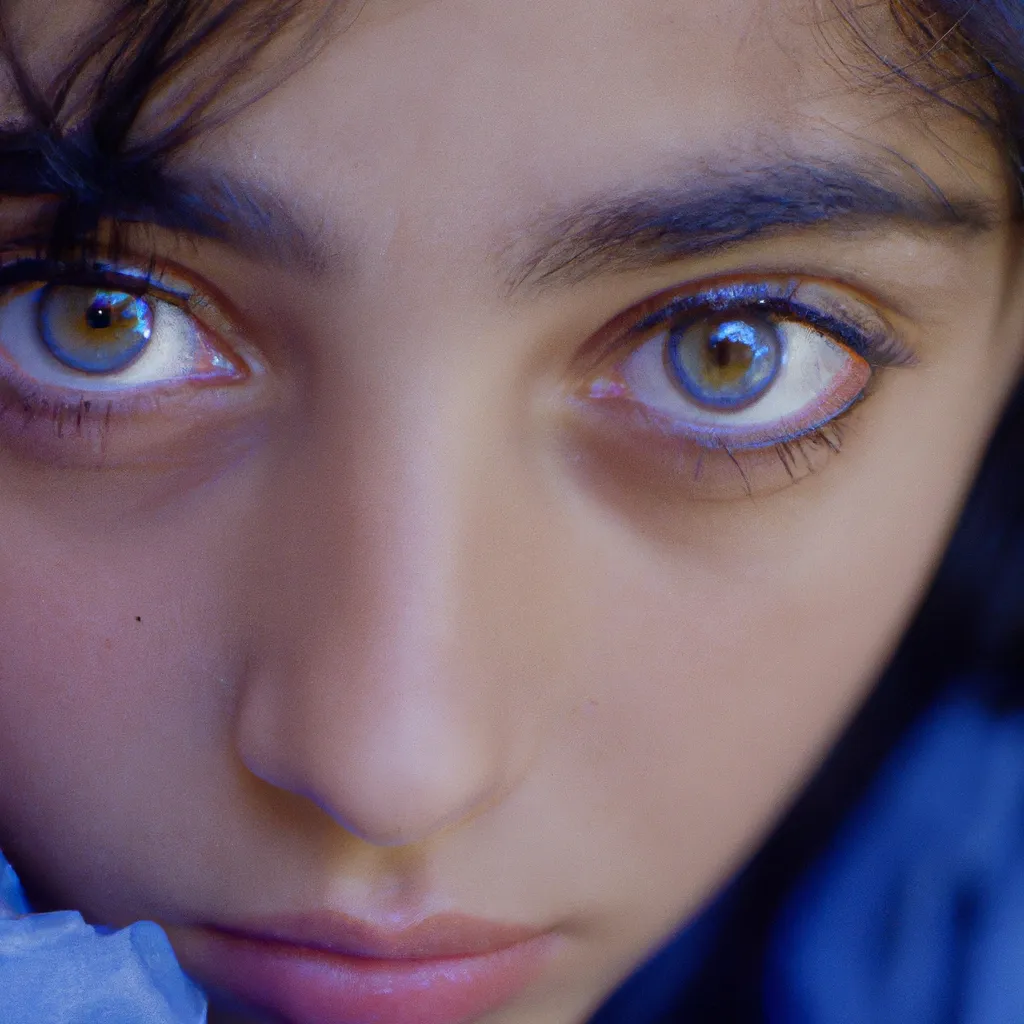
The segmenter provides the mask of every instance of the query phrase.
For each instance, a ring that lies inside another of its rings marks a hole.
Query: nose
[[[531,492],[504,446],[433,405],[380,430],[355,432],[361,444],[306,446],[308,454],[279,465],[265,517],[267,533],[257,547],[265,553],[255,568],[252,651],[236,717],[236,746],[247,769],[271,784],[311,800],[347,831],[378,847],[414,844],[485,811],[501,799],[527,771],[542,715],[540,680],[551,670],[537,568],[543,561],[537,519],[544,514],[523,497]]]

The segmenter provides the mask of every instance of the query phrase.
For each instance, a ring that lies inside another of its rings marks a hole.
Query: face
[[[847,28],[815,19],[816,4],[794,2],[370,0],[359,17],[277,90],[178,154],[176,170],[267,201],[267,216],[216,241],[135,228],[109,281],[21,280],[0,304],[0,515],[0,842],[42,906],[78,908],[93,922],[159,921],[227,1020],[422,1020],[426,1024],[568,1024],[582,1020],[750,854],[868,691],[925,586],[1018,366],[1024,316],[1015,304],[1009,189],[995,144],[902,86],[869,85]],[[270,944],[232,944],[206,926],[323,941],[329,911],[345,950],[366,955],[359,997],[348,964],[300,991]],[[416,955],[439,998],[419,1003],[405,957]],[[149,294],[136,286],[155,256]]]

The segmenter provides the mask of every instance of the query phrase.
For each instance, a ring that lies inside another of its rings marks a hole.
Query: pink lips
[[[534,979],[550,958],[557,943],[550,933],[458,915],[441,915],[398,930],[378,927],[338,913],[275,916],[233,925],[167,929],[184,969],[212,992],[222,992],[256,1009],[275,1013],[289,1024],[465,1024],[510,1000]]]

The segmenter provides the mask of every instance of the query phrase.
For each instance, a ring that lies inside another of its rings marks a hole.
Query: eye
[[[152,339],[155,316],[153,306],[146,298],[117,291],[69,286],[47,286],[35,300],[39,333],[51,354],[65,366],[88,373],[101,374],[124,370],[148,347]]]
[[[40,461],[64,465],[133,462],[154,456],[186,431],[237,415],[254,391],[235,386],[253,382],[262,366],[239,337],[230,317],[204,292],[166,271],[157,276],[101,264],[85,266],[59,264],[31,258],[0,267],[0,448]]]
[[[215,333],[192,312],[189,293],[141,292],[140,282],[125,280],[123,287],[55,282],[26,284],[0,297],[0,353],[35,384],[72,390],[78,395],[89,393],[126,393],[175,384],[210,382],[228,383],[245,378],[246,368],[240,359],[216,340]]]
[[[687,491],[698,496],[724,497],[776,488],[811,473],[841,446],[840,418],[865,396],[876,368],[910,362],[914,359],[878,311],[850,291],[823,282],[783,279],[757,282],[729,282],[715,288],[645,302],[622,331],[612,330],[611,344],[600,347],[597,358],[573,393],[574,406],[606,441],[616,434],[686,477]]]
[[[834,419],[860,397],[872,374],[869,361],[821,331],[800,322],[768,316],[756,310],[723,314],[689,313],[682,323],[674,321],[623,358],[616,368],[618,379],[634,400],[665,420],[666,426],[709,448],[727,448],[734,452],[797,439]],[[607,392],[609,380],[597,382],[598,389]]]

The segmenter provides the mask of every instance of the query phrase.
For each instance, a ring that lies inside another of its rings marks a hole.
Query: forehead
[[[810,0],[576,0],[370,0],[354,14],[342,3],[339,32],[321,61],[330,71],[337,101],[350,97],[355,111],[361,98],[381,100],[391,115],[426,111],[470,123],[492,111],[533,127],[604,129],[600,134],[699,126],[703,118],[728,118],[729,125],[776,123],[811,113],[816,105],[850,93],[870,60],[860,49],[850,20],[837,14],[842,5]],[[852,20],[865,26],[879,52],[893,54],[901,39],[891,19],[873,10]],[[876,83],[883,66],[876,62],[869,70]],[[402,99],[405,110],[395,110],[389,101]],[[899,90],[904,104],[910,91]],[[875,94],[875,117],[881,96]]]
[[[546,166],[563,151],[570,161],[583,144],[588,158],[600,158],[603,149],[620,154],[628,142],[654,149],[683,139],[695,145],[741,129],[748,145],[772,126],[793,125],[811,112],[814,102],[845,88],[841,78],[827,69],[822,35],[839,36],[838,27],[826,28],[814,14],[816,2],[749,0],[601,0],[434,0],[419,2],[371,1],[324,52],[314,73],[295,83],[321,97],[337,127],[359,133],[351,139],[354,147],[365,137],[421,150],[485,142],[488,158],[514,161],[543,150]],[[523,150],[524,137],[535,143]]]
[[[304,110],[287,109],[293,136],[303,127],[317,128],[324,146],[349,140],[354,151],[368,135],[379,146],[392,125],[408,146],[455,142],[490,127],[490,152],[521,151],[520,136],[528,133],[551,156],[559,151],[551,142],[593,143],[596,156],[602,141],[621,153],[625,141],[656,145],[685,138],[697,155],[702,141],[730,133],[733,147],[754,148],[778,137],[780,129],[805,135],[857,130],[922,98],[892,76],[882,89],[882,63],[860,46],[849,22],[865,25],[875,52],[895,60],[908,54],[885,4],[864,5],[842,0],[466,0],[300,0],[296,6],[309,15],[329,8],[335,12],[327,43],[314,64],[259,109],[284,108],[283,95],[298,97]],[[84,0],[47,6],[43,20],[36,4],[15,0],[14,17],[29,51],[44,51],[43,63],[54,63],[53,51],[67,53],[86,28],[111,12],[110,0]],[[289,37],[269,52],[283,60]],[[228,38],[218,61],[239,42]],[[256,1],[253,11],[273,6]],[[213,8],[236,6],[223,0]]]
[[[1005,206],[1007,177],[995,147],[970,121],[888,75],[878,54],[905,61],[906,49],[884,5],[856,8],[872,53],[833,5],[817,0],[550,0],[308,0],[304,13],[335,12],[314,59],[257,102],[177,155],[193,180],[217,180],[225,170],[235,195],[270,198],[270,207],[314,240],[312,266],[343,265],[352,276],[354,252],[387,252],[396,240],[430,244],[436,267],[482,266],[481,257],[515,248],[521,239],[558,223],[562,210],[595,215],[633,195],[708,190],[717,177],[753,181],[743,194],[757,207],[762,170],[797,166],[810,182],[820,166],[860,167],[941,199],[944,192]],[[279,36],[252,77],[284,61],[295,40],[294,33]],[[184,64],[180,82],[203,81],[194,64]],[[143,118],[141,128],[160,118],[159,100]],[[55,20],[47,36],[73,37]],[[201,69],[224,56],[215,46]]]
[[[468,186],[510,170],[524,187],[533,178],[541,188],[554,173],[579,185],[606,183],[609,171],[626,166],[653,172],[740,154],[816,154],[855,146],[916,144],[924,95],[894,81],[879,89],[883,65],[861,48],[847,22],[818,0],[533,0],[370,0],[333,40],[311,67],[287,83],[261,111],[265,140],[303,137],[303,161],[319,159],[354,170],[373,164],[373,179],[415,170],[442,156],[455,182]],[[884,52],[897,53],[899,35],[886,18],[871,17],[871,43]],[[940,104],[930,104],[935,117],[942,117]]]
[[[970,123],[895,80],[881,88],[882,63],[865,51],[835,6],[812,0],[577,0],[371,0],[356,11],[342,9],[337,32],[314,62],[232,125],[221,139],[227,158],[317,200],[344,222],[373,206],[388,224],[389,235],[413,225],[441,241],[466,229],[492,243],[508,238],[534,212],[585,201],[590,196],[781,163],[863,157],[869,163],[958,192],[999,192],[1003,185],[998,159],[979,161],[978,135]],[[894,25],[876,12],[868,25],[871,45],[896,56],[901,45]],[[972,147],[970,162],[949,158]]]

